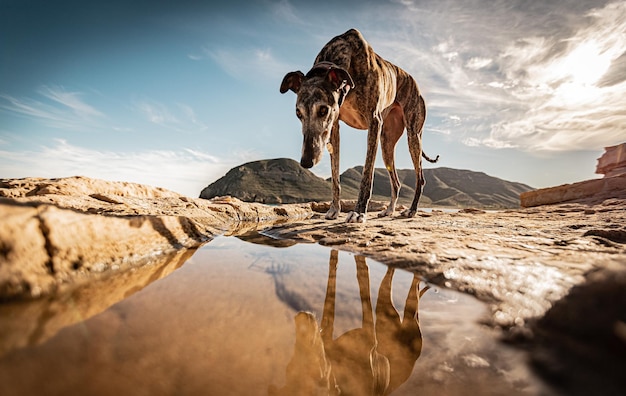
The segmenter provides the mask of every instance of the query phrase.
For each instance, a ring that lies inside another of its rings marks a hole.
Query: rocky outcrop
[[[184,249],[194,248],[207,242],[215,235],[262,223],[311,216],[310,205],[288,205],[277,207],[246,203],[229,197],[215,200],[192,199],[164,189],[131,183],[111,182],[80,177],[58,179],[42,179],[38,178],[3,180],[0,185],[0,196],[9,198],[0,198],[0,299],[32,298],[50,294],[59,289],[73,287],[83,282],[116,274],[147,263],[160,255]]]
[[[598,160],[596,173],[604,174],[604,178],[589,180],[547,188],[524,192],[520,194],[521,207],[530,207],[571,202],[583,203],[591,205],[600,203],[608,199],[626,199],[626,143],[617,146],[607,147],[605,152]]]
[[[560,186],[540,189],[532,191],[525,192],[520,195],[521,206],[526,208],[544,205],[548,205],[571,202],[591,204],[597,204],[611,198],[626,199],[626,174],[598,179],[594,179],[571,184],[565,184]]]
[[[622,144],[605,148],[605,153],[598,159],[598,163],[596,169],[596,174],[604,174],[605,177],[611,177],[626,174],[626,143],[622,143]]]
[[[232,196],[247,202],[256,202],[270,204],[293,203],[331,200],[331,194],[330,183],[317,176],[307,169],[301,167],[296,161],[285,158],[263,160],[243,164],[228,171],[226,175],[203,189],[200,194],[200,198],[211,199],[217,196]]]

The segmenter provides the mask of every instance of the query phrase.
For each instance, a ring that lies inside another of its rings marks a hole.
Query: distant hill
[[[260,202],[270,204],[318,201],[329,201],[331,197],[331,187],[330,180],[323,180],[291,159],[281,158],[250,162],[231,169],[226,175],[202,190],[200,197],[208,199],[218,196],[228,195],[250,202]],[[506,181],[483,173],[442,167],[443,168],[423,169],[426,182],[420,203],[421,207],[438,206],[496,208],[510,208],[519,207],[519,194],[534,189],[524,184]],[[356,199],[360,185],[362,165],[347,170],[341,174],[342,199]],[[409,205],[414,196],[415,172],[411,169],[397,170],[401,185],[399,204]],[[389,201],[390,185],[386,169],[377,168],[375,172],[372,199],[382,201]]]
[[[202,190],[200,197],[208,199],[218,196],[230,195],[247,202],[258,202],[271,204],[284,203],[296,203],[314,201],[325,201],[330,199],[330,183],[314,174],[310,171],[301,167],[297,162],[291,159],[281,158],[250,162],[231,169],[221,178]]]

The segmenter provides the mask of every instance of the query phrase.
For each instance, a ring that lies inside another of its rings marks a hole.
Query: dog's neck
[[[307,73],[305,77],[308,78],[323,76],[333,69],[339,69],[340,67],[334,63],[329,61],[322,61],[313,65],[313,66]],[[340,108],[343,103],[347,93],[344,89],[339,89],[340,95],[338,99],[338,103]]]
[[[331,62],[327,61],[324,61],[317,63],[307,72],[306,77],[309,78],[322,75],[327,73],[330,70],[339,68],[339,66]]]

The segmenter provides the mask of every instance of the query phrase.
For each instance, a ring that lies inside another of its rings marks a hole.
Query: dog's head
[[[285,75],[280,88],[280,92],[284,93],[290,90],[297,94],[296,109],[296,115],[302,123],[303,143],[302,149],[301,166],[305,168],[310,168],[319,163],[322,157],[323,149],[329,141],[333,124],[338,121],[339,109],[350,89],[355,87],[352,79],[346,70],[328,62],[323,62],[316,65],[305,75],[300,71],[291,72]]]

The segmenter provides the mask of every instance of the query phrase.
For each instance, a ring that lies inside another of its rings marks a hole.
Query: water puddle
[[[267,395],[346,394],[440,395],[495,394],[536,394],[541,392],[521,353],[498,342],[495,331],[478,324],[488,308],[470,296],[426,285],[407,271],[393,270],[375,261],[315,245],[273,240],[253,232],[240,237],[219,237],[199,250],[181,266],[178,261],[174,266],[177,270],[122,299],[86,320],[66,321],[33,342],[31,335],[0,350],[0,395],[44,394],[137,395]],[[3,339],[18,338],[27,316],[16,314],[33,308],[38,302],[0,306],[0,326]],[[74,306],[81,306],[80,294],[69,299],[74,301],[48,313],[48,324],[55,316],[70,317]],[[88,306],[98,303],[91,297]]]

